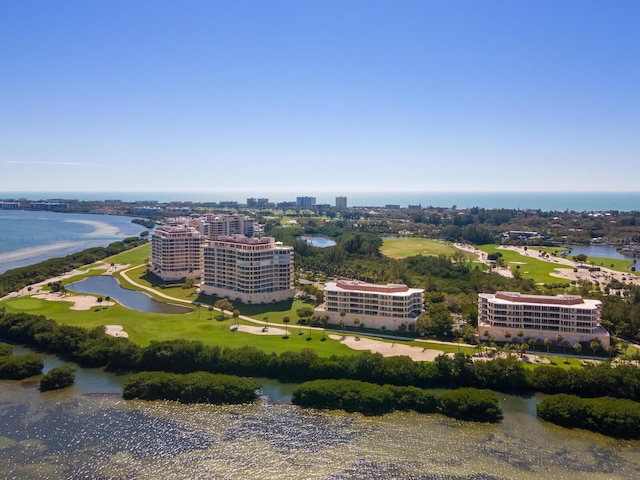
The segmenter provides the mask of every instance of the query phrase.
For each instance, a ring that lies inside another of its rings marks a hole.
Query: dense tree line
[[[215,374],[204,372],[196,372],[188,374],[175,374],[164,372],[142,372],[129,376],[124,383],[123,398],[130,399],[156,400],[160,399],[177,401],[183,403],[236,404],[250,402],[256,398],[260,386],[255,380],[229,375]]]
[[[188,373],[200,371],[246,376],[275,378],[289,382],[300,382],[318,379],[349,379],[381,384],[427,388],[440,387],[472,387],[514,393],[537,391],[548,393],[573,393],[583,396],[608,396],[640,400],[640,369],[626,365],[612,367],[609,363],[567,370],[543,365],[529,371],[515,358],[501,358],[484,362],[472,362],[469,356],[459,353],[453,357],[441,355],[432,362],[415,362],[408,357],[390,357],[364,352],[355,355],[320,357],[314,350],[288,351],[278,354],[264,352],[253,347],[227,348],[205,345],[197,341],[175,340],[152,343],[143,348],[125,338],[118,338],[106,335],[103,328],[88,330],[78,327],[62,325],[44,317],[22,313],[10,313],[0,309],[0,338],[22,343],[56,354],[85,366],[104,367],[115,370],[150,371],[163,371],[175,373]]]
[[[502,417],[502,412],[495,394],[487,390],[468,388],[447,391],[439,397],[432,393],[419,388],[408,386],[382,385],[354,380],[316,380],[302,383],[293,390],[292,403],[304,407],[323,409],[340,409],[350,412],[358,412],[368,415],[378,415],[398,410],[411,410],[420,413],[431,413],[440,412],[451,417],[466,420],[493,422],[499,421]]]
[[[584,397],[594,397],[609,396],[640,401],[640,369],[631,365],[618,365],[614,367],[606,362],[594,365],[587,365],[580,368],[562,369],[549,366],[541,366],[527,373],[528,382],[534,390],[549,394],[562,393],[572,394]]]
[[[0,275],[0,297],[14,291],[18,291],[25,287],[48,279],[82,266],[87,265],[143,244],[147,240],[142,240],[137,237],[130,237],[127,242],[121,241],[112,243],[106,247],[95,247],[87,249],[81,252],[75,253],[62,257],[51,259],[32,265],[18,268],[10,270]]]
[[[201,371],[258,377],[264,376],[294,383],[316,379],[350,379],[382,384],[428,388],[437,387],[476,387],[516,393],[526,392],[534,389],[551,392],[565,391],[562,383],[542,382],[546,370],[526,372],[521,362],[514,358],[498,359],[486,362],[472,362],[469,356],[459,353],[453,358],[443,355],[431,363],[413,361],[407,357],[385,357],[367,352],[345,356],[319,357],[314,350],[289,351],[279,354],[269,353],[247,346],[236,348],[221,348],[217,346],[208,346],[196,341],[176,340],[152,343],[143,348],[126,339],[107,336],[102,328],[88,330],[78,327],[59,325],[54,321],[41,316],[0,311],[0,337],[33,346],[77,362],[81,365],[95,367],[104,366],[114,370],[159,371],[186,373]],[[640,369],[612,368],[606,365],[584,370],[590,375],[573,375],[570,380],[578,392],[601,391],[605,394],[627,398],[638,398],[638,392],[631,387],[636,383],[640,385]],[[566,375],[564,370],[555,369],[553,376]]]
[[[105,366],[113,370],[128,370],[137,364],[141,348],[137,345],[125,338],[119,338],[106,335],[103,327],[88,330],[80,327],[61,325],[54,321],[43,316],[24,313],[10,313],[0,308],[0,338],[28,345],[47,352],[57,354],[66,359],[87,367],[101,367]]]
[[[635,341],[640,341],[640,287],[633,285],[622,285],[617,282],[611,282],[609,288],[609,292],[612,288],[616,294],[604,295],[598,297],[603,302],[602,309],[602,322],[604,327],[611,333]],[[625,292],[623,296],[617,295],[621,291]]]
[[[640,438],[640,403],[634,401],[607,397],[593,398],[582,398],[574,395],[558,394],[545,397],[537,406],[537,415],[545,420],[564,427],[573,428],[581,428],[620,438],[636,439]]]

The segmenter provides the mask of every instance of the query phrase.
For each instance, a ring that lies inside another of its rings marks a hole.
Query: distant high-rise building
[[[343,196],[337,196],[335,200],[335,204],[336,208],[344,209],[347,208],[347,197]]]
[[[269,203],[269,199],[267,198],[258,198],[250,197],[252,198],[247,198],[246,203],[248,207],[253,208],[260,208],[267,207]]]
[[[306,196],[302,197],[297,197],[296,200],[296,207],[301,208],[306,208],[314,206],[316,203],[316,197],[309,197]]]

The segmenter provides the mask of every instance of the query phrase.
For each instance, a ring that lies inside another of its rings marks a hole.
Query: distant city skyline
[[[27,191],[104,192],[251,192],[266,196],[276,192],[303,195],[324,192],[348,196],[354,192],[531,192],[640,191],[640,63],[636,61],[639,35],[640,2],[623,0],[614,3],[589,0],[518,2],[462,0],[458,2],[410,0],[405,2],[336,0],[318,1],[138,1],[84,2],[38,0],[0,3],[0,66],[5,74],[0,77],[0,192]]]

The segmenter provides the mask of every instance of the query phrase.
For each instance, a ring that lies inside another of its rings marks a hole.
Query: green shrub
[[[451,417],[463,420],[468,420],[486,422],[497,422],[502,419],[502,411],[500,407],[495,393],[491,391],[472,388],[461,388],[459,389],[447,391],[440,396],[439,405],[440,411],[444,414]]]
[[[178,374],[163,372],[140,372],[127,378],[124,383],[123,398],[128,399],[158,400],[158,399],[178,401],[182,403],[199,403],[232,404],[249,402],[255,400],[257,391],[261,386],[254,380],[229,375],[213,374],[205,372],[198,372],[187,374]]]
[[[589,398],[582,398],[567,394],[558,394],[545,397],[537,406],[537,415],[541,418],[552,423],[569,428],[581,428],[620,438],[631,438],[636,439],[640,438],[640,403],[625,399],[617,399],[609,397]]]
[[[12,355],[13,351],[13,349],[11,345],[4,343],[0,342],[0,357],[3,357]]]
[[[0,379],[7,379],[18,380],[40,374],[44,366],[44,362],[42,356],[34,353],[28,353],[30,354],[2,357],[0,357]]]
[[[71,366],[63,366],[51,369],[41,380],[40,385],[40,390],[43,391],[53,390],[65,388],[72,385],[75,381],[75,369]]]

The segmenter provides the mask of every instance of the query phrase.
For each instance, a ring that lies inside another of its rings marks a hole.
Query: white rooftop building
[[[518,330],[523,332],[523,339],[532,338],[542,341],[547,338],[553,341],[560,335],[572,345],[577,342],[589,342],[593,340],[599,340],[604,348],[610,347],[609,333],[600,325],[601,313],[601,301],[586,299],[576,295],[562,295],[554,296],[528,295],[515,292],[498,292],[494,294],[482,293],[478,295],[478,307],[479,311],[478,326],[479,335],[484,336],[485,331],[498,341],[516,341]]]
[[[369,328],[385,328],[389,330],[397,330],[401,324],[410,325],[424,312],[424,290],[397,284],[378,285],[348,280],[339,280],[326,283],[324,287],[324,303],[315,309],[316,314],[320,316],[327,316],[329,323],[338,323],[343,319],[347,325],[353,325],[356,318],[364,325]],[[344,311],[344,316],[340,314]]]

